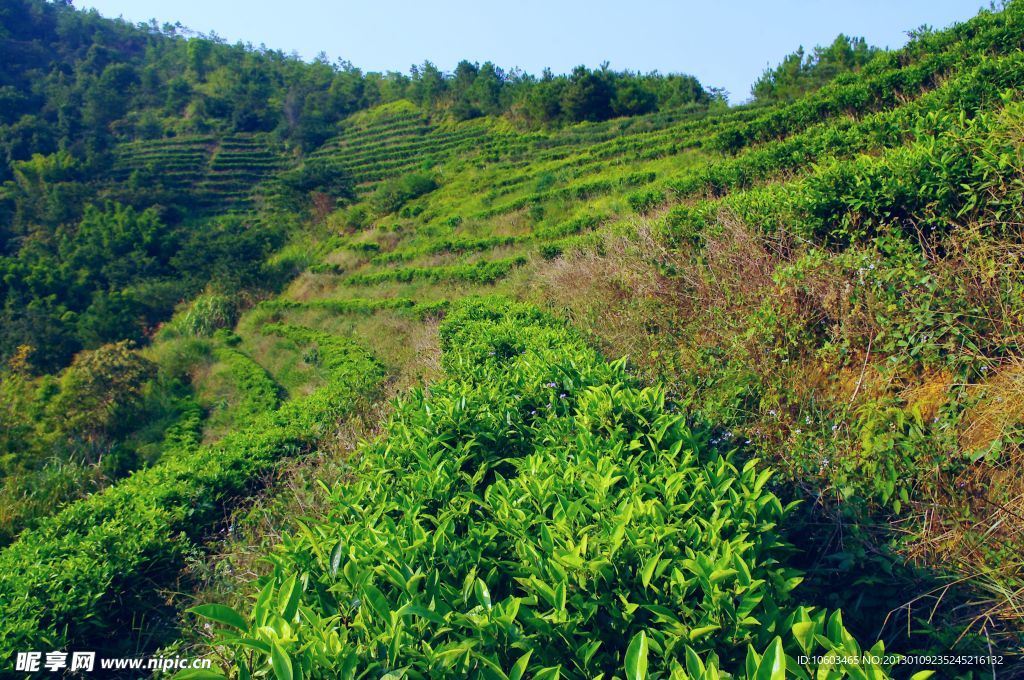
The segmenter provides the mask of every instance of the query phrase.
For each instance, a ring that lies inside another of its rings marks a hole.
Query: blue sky
[[[459,0],[375,0],[368,2],[313,0],[75,0],[77,8],[95,8],[106,17],[122,16],[129,21],[179,21],[197,32],[214,32],[230,42],[242,41],[299,54],[308,60],[323,50],[332,60],[341,57],[366,70],[405,70],[427,58],[448,72],[462,58],[539,73],[546,66],[563,73],[582,63],[594,67],[607,59],[615,69],[692,73],[706,85],[726,87],[734,103],[744,100],[761,71],[798,47],[830,43],[839,32],[861,36],[882,47],[898,47],[906,41],[906,31],[926,23],[938,28],[969,18],[989,3],[978,0],[735,0],[619,0],[517,0],[498,2]]]

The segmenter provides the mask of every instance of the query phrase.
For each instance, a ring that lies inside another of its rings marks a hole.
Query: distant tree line
[[[858,70],[880,52],[879,48],[868,45],[864,38],[856,38],[841,34],[827,47],[817,46],[808,54],[802,47],[786,56],[780,64],[766,70],[753,86],[751,93],[755,100],[762,103],[785,102],[794,100],[804,94],[821,87],[840,74]]]
[[[81,160],[101,156],[115,139],[146,138],[211,131],[270,132],[304,150],[313,149],[334,134],[338,122],[355,111],[406,98],[433,112],[447,113],[460,120],[481,116],[509,115],[531,126],[599,120],[690,106],[705,106],[722,94],[706,89],[694,76],[646,74],[578,67],[570,74],[557,76],[546,70],[539,78],[519,71],[506,71],[489,62],[481,65],[462,60],[450,74],[425,61],[408,72],[367,73],[346,62],[330,63],[324,54],[308,64],[295,55],[244,44],[229,45],[215,35],[196,37],[179,25],[135,24],[103,18],[94,11],[78,11],[68,3],[39,0],[5,0],[0,6],[0,150],[5,160],[2,179],[9,178],[10,160],[27,160],[33,154],[68,150]]]
[[[674,74],[664,75],[656,73],[645,74],[611,70],[606,62],[596,70],[580,65],[567,75],[555,75],[547,68],[539,78],[519,71],[506,72],[489,61],[479,65],[462,60],[451,74],[444,73],[429,62],[413,68],[408,78],[399,74],[388,75],[406,80],[404,96],[429,110],[448,111],[459,121],[481,116],[507,115],[530,125],[546,125],[605,120],[616,117],[638,115],[674,109],[705,107],[715,100],[724,100],[724,93],[716,89],[706,89],[694,76]]]
[[[65,1],[5,0],[0,6],[0,153],[5,161],[0,169],[0,179],[10,179],[10,162],[66,149],[80,159],[100,158],[116,139],[143,139],[204,132],[273,132],[284,141],[308,152],[336,133],[338,123],[353,112],[405,98],[430,111],[459,119],[505,115],[526,126],[547,126],[707,106],[726,97],[723,90],[706,87],[691,75],[614,71],[604,64],[594,70],[580,65],[569,74],[557,75],[546,69],[540,76],[462,60],[449,74],[428,61],[407,72],[365,72],[345,61],[331,63],[323,53],[309,64],[295,55],[241,43],[229,45],[217,36],[194,36],[179,24],[132,23],[104,18],[94,11],[78,11]],[[860,39],[841,35],[829,46],[794,52],[760,78],[751,92],[757,101],[786,101],[821,85],[842,72],[858,69],[878,51]]]

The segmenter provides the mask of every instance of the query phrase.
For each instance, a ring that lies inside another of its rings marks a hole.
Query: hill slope
[[[613,677],[715,677],[712,667],[742,677],[897,675],[907,668],[815,667],[798,656],[861,650],[1002,655],[1008,673],[1021,652],[1022,456],[1022,158],[1024,6],[1016,1],[949,30],[919,35],[902,51],[877,54],[858,69],[789,101],[731,109],[683,109],[550,129],[524,130],[500,116],[458,122],[402,100],[351,115],[304,156],[266,134],[236,132],[114,144],[108,195],[143,186],[196,203],[197,212],[117,213],[132,244],[170,223],[180,254],[160,266],[198,272],[184,305],[141,352],[82,355],[56,379],[39,379],[14,364],[4,381],[12,403],[35,390],[35,422],[16,420],[26,452],[37,429],[94,389],[96,367],[148,377],[104,428],[60,430],[82,452],[102,441],[129,442],[153,464],[85,499],[21,523],[0,556],[0,657],[20,649],[86,644],[113,655],[136,643],[110,635],[150,611],[139,632],[160,645],[180,636],[242,673],[332,677],[403,671],[411,677]],[[226,232],[222,256],[186,239],[213,224]],[[219,629],[213,639],[173,608],[196,605]],[[196,595],[153,607],[146,600],[179,582]],[[245,259],[242,283],[202,289]],[[158,424],[144,434],[123,423],[135,418]],[[965,660],[958,671],[992,673]]]

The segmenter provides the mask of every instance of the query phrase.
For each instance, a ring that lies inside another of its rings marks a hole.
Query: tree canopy
[[[827,47],[817,46],[809,54],[801,47],[788,55],[777,66],[767,69],[752,87],[751,93],[758,102],[781,102],[792,101],[804,94],[820,87],[840,74],[858,70],[880,52],[879,48],[868,45],[863,37],[851,37],[841,34]]]

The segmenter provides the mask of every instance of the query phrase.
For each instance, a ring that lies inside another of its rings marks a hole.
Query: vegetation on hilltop
[[[324,56],[310,63],[277,51],[240,44],[230,46],[215,36],[195,36],[180,25],[133,24],[101,18],[96,12],[77,11],[67,3],[36,0],[10,0],[0,12],[0,30],[5,58],[0,70],[0,144],[6,161],[0,179],[10,179],[10,163],[66,149],[93,168],[116,141],[157,139],[170,135],[218,132],[271,132],[297,149],[312,150],[334,135],[337,124],[352,112],[407,98],[429,111],[447,112],[459,120],[511,112],[536,125],[558,124],[708,105],[716,95],[691,76],[644,74],[580,67],[567,76],[545,72],[541,77],[463,61],[446,74],[428,61],[408,72],[366,73],[346,62],[330,63]]]
[[[859,70],[881,51],[877,48],[869,46],[863,38],[855,38],[840,34],[832,44],[826,47],[816,46],[809,55],[802,47],[785,57],[781,63],[769,69],[752,85],[751,94],[759,102],[771,103],[791,101],[826,84],[841,74]]]

